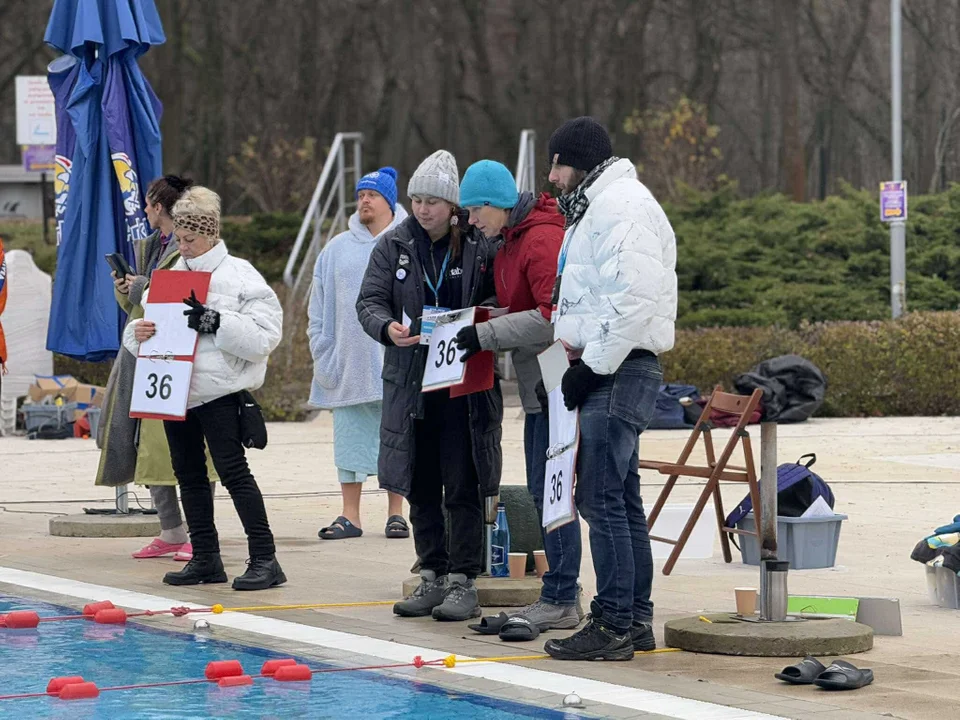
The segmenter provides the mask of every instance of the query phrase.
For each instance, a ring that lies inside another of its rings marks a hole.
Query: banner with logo
[[[114,172],[118,185],[118,202],[122,212],[126,240],[122,250],[133,265],[135,243],[147,238],[152,231],[147,221],[143,208],[147,185],[162,174],[161,168],[159,126],[160,104],[142,73],[129,73],[129,63],[136,63],[124,53],[119,53],[107,66],[102,105],[104,123]]]

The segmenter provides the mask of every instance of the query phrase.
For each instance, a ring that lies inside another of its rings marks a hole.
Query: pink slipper
[[[133,553],[132,557],[138,559],[143,559],[164,557],[169,555],[173,555],[185,547],[183,544],[171,544],[157,538],[137,552]]]
[[[182,545],[179,550],[175,553],[173,558],[175,561],[188,562],[193,558],[193,549],[192,544],[188,542]]]

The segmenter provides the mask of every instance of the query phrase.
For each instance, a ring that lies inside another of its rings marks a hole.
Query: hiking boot
[[[431,615],[432,611],[444,601],[444,582],[445,576],[437,577],[435,571],[422,569],[420,571],[421,583],[414,591],[412,595],[405,599],[396,603],[393,607],[394,614],[403,617],[423,617]]]
[[[461,621],[481,616],[481,611],[478,601],[478,595],[474,581],[459,573],[452,573],[446,576],[446,586],[444,590],[442,603],[433,609],[432,615],[435,620],[444,621]]]
[[[166,584],[180,586],[195,585],[209,583],[224,583],[228,580],[219,553],[207,553],[203,554],[195,554],[181,570],[166,573],[162,581]]]
[[[604,626],[599,617],[590,617],[587,624],[580,631],[565,639],[547,641],[543,649],[553,658],[563,660],[632,660],[634,652],[630,633],[621,634]]]
[[[232,586],[234,590],[263,590],[286,583],[287,579],[274,555],[256,556],[247,559],[247,569],[243,575],[235,578]]]
[[[656,643],[651,623],[641,622],[634,622],[631,628],[630,633],[633,649],[638,652],[648,652],[656,649]]]
[[[510,617],[523,617],[542,631],[553,629],[574,629],[580,624],[582,617],[578,612],[576,605],[554,605],[539,599],[535,603],[511,614]]]

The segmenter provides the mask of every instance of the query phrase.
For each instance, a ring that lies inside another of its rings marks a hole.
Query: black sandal
[[[872,669],[860,669],[845,661],[836,660],[813,681],[817,686],[826,690],[847,690],[860,688],[873,682],[874,676]]]
[[[409,527],[407,523],[403,517],[399,515],[393,515],[388,518],[385,529],[385,536],[390,539],[400,539],[409,538],[410,534]]]
[[[347,519],[343,516],[338,516],[331,525],[320,529],[318,533],[319,538],[325,540],[334,540],[358,537],[362,536],[363,530],[355,526]]]
[[[815,658],[808,656],[803,660],[793,665],[786,667],[780,672],[775,674],[775,678],[791,684],[800,685],[806,685],[813,684],[816,678],[826,670],[825,666]]]

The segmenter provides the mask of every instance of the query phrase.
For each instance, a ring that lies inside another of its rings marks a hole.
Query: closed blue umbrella
[[[46,42],[65,54],[47,69],[57,108],[58,137],[55,187],[58,247],[58,257],[47,343],[47,349],[82,360],[99,361],[112,358],[119,349],[123,318],[113,296],[113,283],[103,256],[120,251],[133,264],[133,243],[151,233],[142,209],[146,183],[161,175],[160,103],[136,62],[140,55],[166,39],[153,0],[55,0],[45,36]]]

